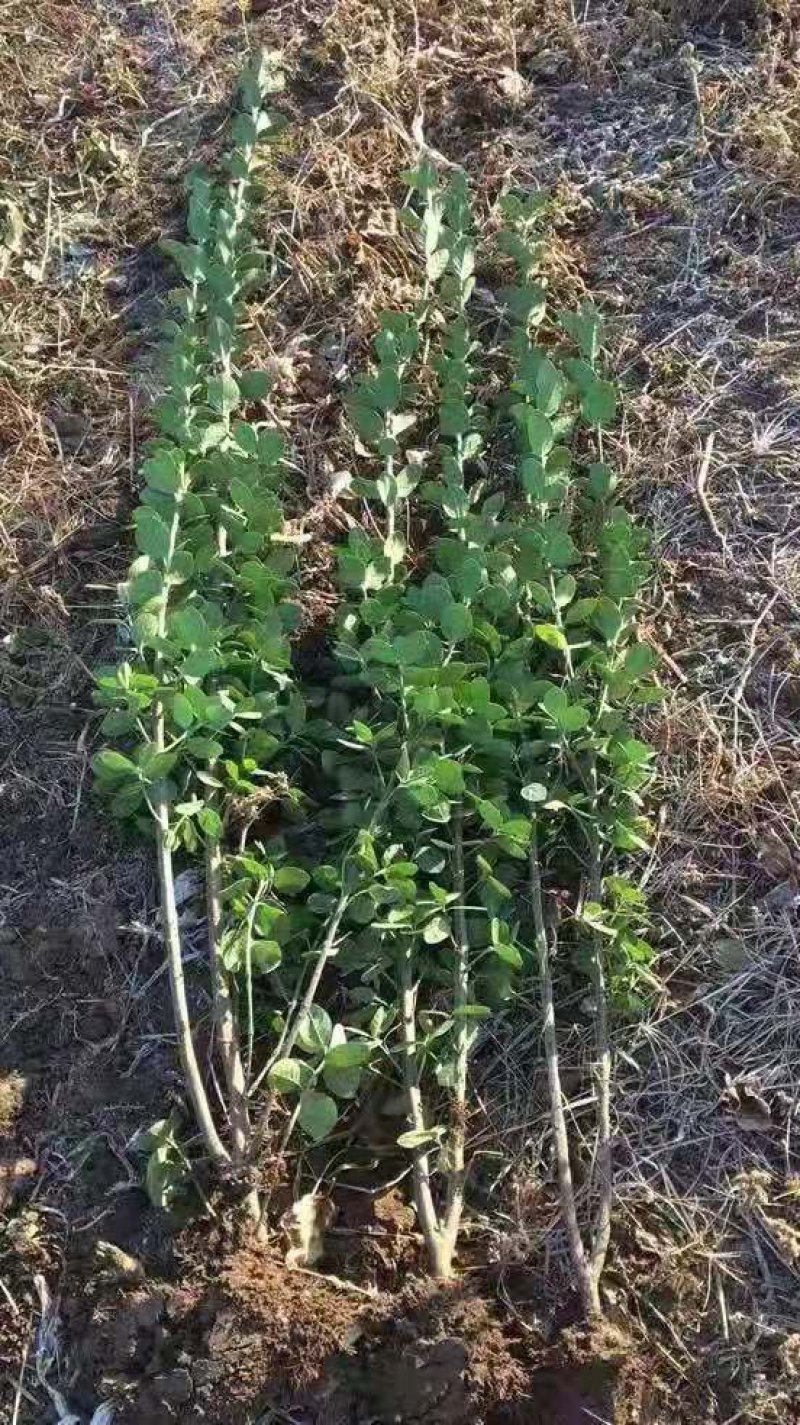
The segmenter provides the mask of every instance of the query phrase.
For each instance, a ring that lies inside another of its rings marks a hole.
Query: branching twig
[[[281,1057],[289,1057],[296,1044],[298,1036],[314,1002],[327,961],[335,951],[340,924],[349,900],[349,893],[343,889],[331,916],[324,938],[318,952],[308,984],[302,996],[296,996],[286,1017],[286,1026],[270,1059],[266,1072]],[[251,1153],[256,1156],[264,1144],[269,1128],[269,1121],[275,1097],[270,1092],[252,1136]]]

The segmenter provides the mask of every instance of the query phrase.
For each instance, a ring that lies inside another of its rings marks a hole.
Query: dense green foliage
[[[552,314],[539,272],[546,244],[547,196],[508,195],[498,247],[515,266],[514,280],[498,294],[506,318],[501,348],[495,344],[496,316],[475,318],[476,235],[466,180],[457,172],[444,185],[426,160],[406,176],[411,196],[401,215],[420,252],[421,294],[414,311],[383,314],[371,364],[347,403],[360,466],[353,488],[362,516],[338,551],[339,608],[334,635],[301,679],[292,669],[291,634],[297,620],[295,551],[282,522],[282,438],[249,414],[266,390],[262,375],[241,369],[239,309],[261,265],[247,235],[259,141],[275,124],[262,103],[279,82],[270,64],[247,71],[224,186],[192,180],[188,243],[168,245],[184,277],[155,439],[141,470],[145,487],[134,521],[139,554],[125,589],[134,654],[99,678],[105,730],[116,744],[97,755],[97,773],[116,815],[157,819],[171,851],[221,848],[224,911],[216,950],[237,985],[251,1103],[260,1107],[251,1153],[272,1142],[277,1103],[286,1103],[281,1142],[297,1127],[311,1141],[327,1139],[351,1104],[388,1077],[404,1087],[408,1123],[396,1141],[413,1157],[416,1203],[436,1271],[449,1272],[467,1166],[468,1062],[486,1020],[535,983],[537,926],[530,886],[543,886],[548,922],[594,990],[626,1012],[635,1009],[649,959],[643,897],[618,863],[647,844],[640,796],[650,774],[651,750],[630,731],[631,711],[657,697],[650,649],[636,639],[637,598],[647,571],[642,534],[615,498],[615,477],[603,458],[603,430],[616,420],[616,391],[601,371],[601,320],[594,309]],[[259,817],[268,803],[281,809],[259,838]]]

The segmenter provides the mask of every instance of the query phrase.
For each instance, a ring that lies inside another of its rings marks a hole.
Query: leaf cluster
[[[262,1081],[311,1143],[321,1142],[377,1074],[406,1084],[411,1125],[397,1142],[416,1157],[433,1149],[445,1174],[462,1151],[467,1061],[487,1019],[519,994],[536,961],[527,883],[534,849],[579,975],[587,941],[604,943],[612,990],[622,1008],[635,1010],[650,961],[644,901],[619,862],[648,844],[644,800],[652,754],[631,729],[638,709],[659,697],[652,654],[636,633],[640,593],[648,571],[644,536],[616,497],[616,478],[603,457],[603,433],[616,419],[617,393],[602,367],[602,318],[592,307],[552,313],[540,271],[548,200],[545,194],[509,195],[499,247],[515,271],[499,295],[504,308],[503,397],[490,414],[479,399],[491,344],[471,317],[479,250],[466,179],[458,171],[444,184],[427,160],[406,175],[411,194],[402,215],[419,253],[423,292],[413,311],[383,313],[369,369],[356,384],[346,407],[362,469],[353,487],[367,513],[336,552],[340,605],[326,681],[296,675],[291,638],[297,623],[294,547],[286,534],[281,500],[286,484],[282,436],[262,415],[269,384],[262,372],[248,370],[241,342],[243,302],[264,268],[249,228],[262,146],[281,130],[266,101],[279,85],[274,62],[254,62],[242,82],[223,183],[197,173],[191,181],[187,241],[164,243],[184,278],[174,303],[157,435],[146,452],[134,532],[138,552],[122,590],[129,643],[125,657],[98,677],[97,697],[110,743],[95,759],[96,774],[114,815],[147,824],[156,804],[168,806],[170,846],[191,855],[228,835],[223,881],[222,961],[243,992]],[[279,801],[280,830],[251,846],[228,836],[243,809]],[[420,519],[429,536],[423,550],[409,550],[409,528]],[[511,435],[515,452],[512,480],[502,470]],[[434,410],[419,397],[433,382]]]

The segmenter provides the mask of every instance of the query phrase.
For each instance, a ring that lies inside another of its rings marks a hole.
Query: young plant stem
[[[241,1054],[239,1030],[229,977],[221,958],[222,910],[221,884],[222,856],[220,839],[215,837],[207,840],[205,852],[206,890],[209,952],[213,999],[213,1016],[219,1053],[226,1085],[227,1101],[226,1107],[231,1136],[231,1160],[236,1167],[244,1164],[247,1158],[251,1134],[245,1073]],[[256,1223],[260,1221],[260,1207],[257,1193],[251,1189],[245,1200],[247,1215]]]
[[[547,929],[545,923],[536,820],[533,819],[529,856],[529,881],[542,1001],[543,1029],[547,1067],[551,1120],[553,1130],[561,1207],[570,1257],[584,1311],[589,1319],[601,1314],[597,1284],[592,1275],[580,1231],[571,1166],[556,1034],[553,988]]]
[[[170,841],[170,807],[166,795],[159,788],[152,804],[156,829],[158,871],[160,888],[162,921],[172,1004],[180,1058],[186,1083],[206,1150],[213,1161],[219,1163],[229,1161],[229,1155],[217,1132],[196,1055],[184,979],[181,940],[175,893],[174,874]],[[176,502],[170,527],[169,544],[165,560],[164,587],[159,606],[158,622],[161,638],[166,635],[169,586],[166,578],[175,557],[180,527],[180,504]],[[154,707],[153,741],[156,754],[164,753],[165,746],[164,707],[159,698]],[[156,675],[160,673],[160,660],[156,661]]]
[[[335,951],[340,924],[349,900],[349,893],[343,890],[332,913],[307,986],[302,996],[296,995],[287,1016],[286,1026],[266,1068],[265,1073],[281,1057],[289,1058],[294,1048],[303,1023],[315,1001],[316,995],[328,960]],[[264,1145],[269,1128],[269,1121],[274,1101],[274,1094],[270,1091],[252,1136],[251,1151],[254,1157]]]
[[[214,1162],[221,1163],[229,1160],[229,1155],[220,1138],[213,1120],[194,1045],[184,977],[180,931],[176,903],[172,854],[169,843],[170,822],[169,805],[165,797],[159,796],[153,803],[156,830],[158,870],[160,890],[162,923],[173,1013],[180,1057],[184,1078],[207,1153]],[[154,744],[157,751],[164,750],[163,715],[159,708],[156,713],[154,732]]]
[[[252,951],[256,912],[261,901],[261,895],[257,892],[248,910],[245,928],[245,966],[247,1009],[247,1045],[245,1065],[245,1080],[249,1087],[251,1083],[255,1032],[254,1009]]]
[[[463,808],[459,803],[454,805],[451,821],[453,837],[453,887],[457,899],[453,906],[455,954],[453,989],[453,1009],[456,1020],[455,1045],[455,1079],[451,1104],[452,1123],[448,1148],[447,1192],[442,1232],[444,1249],[447,1254],[447,1276],[450,1272],[463,1210],[464,1193],[468,1063],[470,1032],[466,1011],[469,1000],[469,943],[465,907],[465,884],[463,838]]]
[[[603,937],[596,929],[591,935],[590,970],[594,1005],[595,1062],[594,1073],[597,1102],[597,1132],[594,1166],[598,1181],[598,1206],[590,1231],[588,1265],[591,1280],[593,1306],[590,1314],[600,1314],[599,1285],[610,1241],[613,1199],[613,1178],[610,1113],[611,1085],[611,1060],[608,1027],[608,1009],[605,976]],[[598,831],[599,793],[596,757],[592,753],[587,774],[581,774],[590,796],[590,814],[585,824],[589,853],[589,891],[591,900],[598,905],[602,899],[602,863]],[[551,573],[550,584],[557,627],[565,633],[562,616],[555,595],[555,583]],[[574,667],[568,643],[564,650],[565,668],[568,681],[574,682]],[[605,704],[605,689],[598,709],[601,715]]]
[[[596,1293],[610,1244],[613,1198],[613,1173],[610,1106],[611,1094],[611,1057],[608,1023],[608,1004],[604,958],[603,937],[594,930],[591,943],[591,976],[594,1004],[594,1022],[596,1055],[595,1076],[597,1099],[597,1138],[594,1164],[598,1182],[598,1206],[592,1229],[590,1249],[590,1266]],[[599,904],[602,896],[602,864],[595,812],[587,827],[590,859],[589,888],[592,901]],[[597,768],[593,757],[590,771],[596,805],[597,793]]]
[[[413,944],[409,941],[401,941],[398,950],[398,977],[403,1045],[403,1075],[409,1120],[415,1133],[424,1134],[426,1130],[424,1110],[420,1084],[416,1026],[416,990],[413,979]],[[421,1145],[412,1151],[412,1174],[414,1203],[433,1274],[439,1279],[446,1279],[450,1276],[451,1256],[447,1251],[432,1194],[430,1160],[425,1146]]]

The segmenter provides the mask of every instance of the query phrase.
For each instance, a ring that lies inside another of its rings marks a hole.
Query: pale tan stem
[[[587,1315],[600,1315],[599,1281],[604,1267],[611,1235],[613,1192],[610,1111],[611,1085],[611,1061],[608,1028],[607,997],[602,936],[596,931],[592,933],[590,968],[594,1002],[595,1057],[594,1074],[597,1102],[597,1132],[594,1167],[598,1180],[599,1201],[590,1232],[588,1267],[591,1290],[591,1305],[586,1305]],[[597,826],[599,795],[596,759],[591,756],[587,777],[577,768],[591,799],[587,836],[590,854],[590,893],[592,900],[599,904],[602,896],[602,869]],[[555,582],[551,574],[550,585],[557,627],[564,633],[563,619],[555,596]],[[565,669],[568,679],[574,682],[574,668],[569,645],[564,648]],[[597,718],[605,709],[607,686],[603,690]]]
[[[594,1164],[598,1182],[598,1205],[592,1228],[590,1250],[590,1266],[596,1292],[604,1266],[610,1241],[613,1203],[613,1174],[611,1120],[611,1054],[608,1023],[608,1008],[603,939],[599,933],[593,932],[591,949],[591,976],[594,1004],[595,1047],[596,1051],[595,1078],[597,1101],[597,1138]],[[590,896],[595,903],[600,903],[602,895],[602,868],[599,841],[595,824],[591,822],[589,834],[590,858]],[[592,776],[596,786],[596,768],[593,763]]]
[[[156,827],[157,853],[163,935],[178,1048],[185,1081],[205,1147],[210,1158],[216,1162],[228,1161],[229,1155],[220,1138],[213,1120],[194,1046],[184,976],[180,932],[175,895],[172,855],[169,845],[169,807],[164,798],[158,798],[153,804]],[[157,713],[154,742],[158,751],[163,747],[163,718]]]
[[[339,927],[349,900],[349,894],[343,891],[334,910],[318,953],[310,979],[302,998],[296,998],[287,1017],[287,1025],[276,1049],[271,1057],[267,1070],[281,1057],[290,1057],[305,1018],[315,1001],[317,991],[328,960],[336,950]],[[253,1135],[252,1150],[255,1154],[263,1145],[268,1131],[269,1119],[274,1101],[274,1096],[270,1091]]]
[[[398,976],[403,1044],[403,1073],[409,1121],[414,1132],[423,1135],[426,1130],[424,1110],[420,1085],[416,1030],[416,989],[413,981],[412,966],[413,945],[409,942],[400,944],[398,952]],[[448,1278],[450,1266],[432,1193],[430,1162],[426,1147],[423,1145],[412,1150],[413,1196],[418,1219],[433,1272],[437,1278]]]
[[[469,943],[465,907],[465,881],[463,847],[463,809],[459,803],[453,806],[452,826],[453,836],[453,888],[457,898],[453,907],[455,955],[453,990],[453,1005],[455,1021],[455,1077],[451,1105],[452,1123],[449,1142],[447,1189],[443,1228],[443,1238],[449,1256],[446,1275],[450,1275],[464,1204],[467,1092],[470,1027],[465,1011],[469,1001]]]
[[[157,857],[163,931],[173,1013],[183,1074],[206,1150],[213,1161],[224,1162],[229,1160],[229,1155],[218,1134],[213,1120],[194,1045],[184,977],[180,931],[175,894],[173,862],[169,838],[170,828],[170,809],[166,797],[160,792],[151,803],[156,827]],[[154,708],[153,741],[156,754],[165,751],[164,709],[160,699]],[[180,524],[180,507],[177,503],[171,523],[169,546],[165,562],[165,572],[169,571],[177,546]],[[159,631],[163,637],[166,629],[169,585],[165,579],[159,610]],[[156,674],[161,675],[160,659],[156,659]]]
[[[241,1054],[237,1018],[229,977],[221,958],[222,922],[221,884],[222,874],[222,851],[219,839],[215,837],[207,840],[205,852],[206,892],[209,955],[213,995],[213,1014],[217,1048],[222,1066],[227,1092],[227,1109],[231,1132],[232,1160],[236,1165],[245,1161],[250,1137],[250,1126],[244,1070]]]
[[[569,1254],[582,1304],[588,1317],[596,1316],[600,1309],[596,1284],[593,1280],[580,1231],[569,1152],[569,1145],[560,1072],[556,1032],[553,990],[547,929],[545,923],[536,824],[534,819],[529,860],[529,879],[539,973],[543,1020],[543,1032],[547,1067],[551,1121],[553,1132],[561,1208],[567,1239]]]

